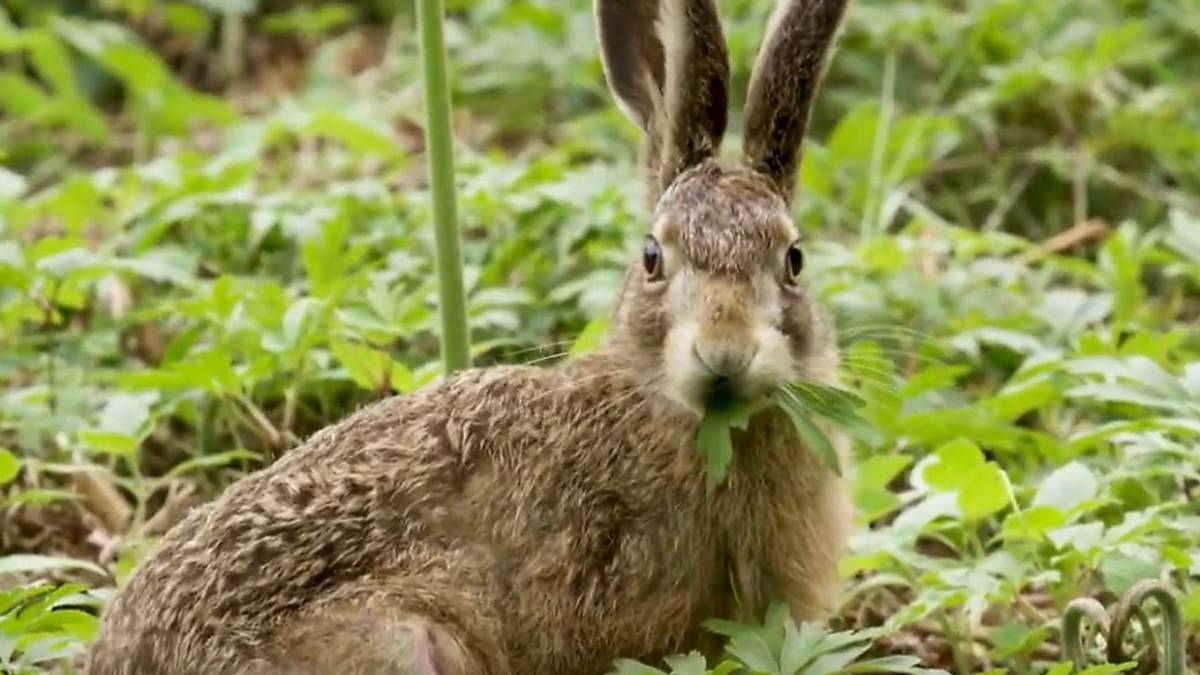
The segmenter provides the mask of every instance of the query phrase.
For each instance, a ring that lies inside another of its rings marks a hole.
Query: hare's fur
[[[560,371],[522,367],[475,370],[415,395],[383,401],[320,433],[274,465],[239,482],[172,530],[116,601],[92,665],[92,675],[126,673],[389,672],[344,667],[373,648],[386,652],[405,640],[404,617],[414,617],[421,630],[444,631],[465,667],[440,673],[603,673],[620,656],[653,658],[701,644],[700,622],[710,617],[756,618],[772,597],[788,599],[802,617],[825,610],[836,587],[834,563],[847,509],[840,486],[796,443],[787,421],[764,415],[739,439],[728,484],[710,491],[693,443],[696,421],[647,395],[620,358],[601,353]],[[313,667],[325,653],[334,669]]]
[[[804,449],[789,420],[775,409],[757,413],[747,430],[734,433],[734,460],[725,483],[711,485],[694,444],[705,392],[719,383],[751,396],[794,377],[833,383],[838,363],[833,328],[783,263],[796,232],[786,209],[799,141],[795,118],[816,84],[802,80],[803,96],[753,95],[749,106],[779,138],[749,137],[744,167],[724,169],[714,159],[724,127],[727,63],[712,0],[666,0],[662,12],[649,0],[597,0],[606,70],[613,89],[647,134],[655,245],[662,255],[631,263],[615,309],[613,335],[604,349],[561,368],[503,367],[465,372],[426,390],[373,405],[320,432],[271,466],[243,479],[173,528],[112,602],[90,656],[91,675],[368,675],[599,675],[620,657],[650,660],[694,648],[715,656],[716,645],[700,624],[711,617],[758,620],[770,601],[783,599],[800,619],[829,612],[840,589],[835,565],[851,522],[843,482]],[[808,42],[777,37],[792,21],[819,14],[831,32],[844,4],[830,0],[789,0],[776,16],[775,38],[759,61],[767,79],[781,72],[776,61],[820,62],[832,36],[816,35]],[[614,32],[622,32],[635,47],[623,56]],[[664,15],[650,30],[641,19]],[[798,86],[792,73],[779,86]],[[663,86],[682,88],[664,97]]]

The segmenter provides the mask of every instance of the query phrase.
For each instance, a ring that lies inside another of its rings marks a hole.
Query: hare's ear
[[[656,30],[658,14],[658,0],[595,0],[596,19],[603,67],[608,84],[623,112],[645,132],[649,133],[662,106],[662,95],[665,79],[665,60],[662,42]]]
[[[780,0],[770,20],[767,33],[753,70],[744,116],[744,155],[749,166],[767,177],[785,200],[790,201],[794,187],[801,148],[813,101],[848,0]]]
[[[680,172],[717,154],[728,119],[729,62],[719,15],[713,0],[596,0],[596,13],[603,62],[608,83],[624,110],[642,129],[646,136],[645,161],[651,171],[654,197],[668,186]]]

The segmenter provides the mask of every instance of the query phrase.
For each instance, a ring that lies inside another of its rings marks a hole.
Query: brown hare
[[[811,103],[845,7],[845,0],[783,0],[775,11],[754,71],[746,106],[743,162],[723,168],[716,159],[727,120],[729,62],[715,0],[597,0],[596,13],[607,79],[622,107],[644,131],[652,210],[644,246],[628,270],[614,313],[612,337],[601,350],[558,369],[503,367],[467,371],[420,392],[379,402],[320,432],[272,466],[246,477],[170,531],[110,606],[90,658],[91,675],[368,675],[590,675],[608,672],[619,656],[653,661],[677,651],[716,648],[700,624],[707,618],[758,619],[773,599],[785,600],[799,619],[829,612],[840,590],[836,564],[852,519],[844,484],[806,451],[783,413],[762,411],[734,438],[735,458],[725,483],[710,486],[694,442],[705,396],[719,385],[751,398],[793,378],[832,382],[838,366],[834,331],[800,279],[804,259],[788,209]]]

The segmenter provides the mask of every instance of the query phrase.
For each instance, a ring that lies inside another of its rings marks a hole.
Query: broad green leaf
[[[0,557],[0,573],[40,573],[52,571],[71,569],[81,569],[103,576],[107,573],[92,562],[59,557],[30,554],[14,554]]]
[[[852,644],[867,642],[868,640],[864,632],[846,631],[825,633],[822,638],[818,648],[822,651],[830,651],[839,650]]]
[[[344,144],[350,149],[359,154],[379,154],[393,163],[400,158],[396,143],[384,129],[377,129],[367,120],[356,120],[334,111],[321,111],[312,116],[306,128],[307,132],[334,139]]]
[[[711,619],[703,622],[703,626],[710,631],[728,638],[734,637],[749,632],[753,632],[754,627],[732,621],[720,619]]]
[[[389,354],[366,346],[335,338],[329,345],[340,363],[347,371],[354,382],[363,389],[374,391],[381,391],[390,386],[390,379],[392,359]]]
[[[667,675],[664,671],[651,667],[630,659],[618,659],[614,664],[616,669],[613,671],[613,675]]]
[[[841,672],[851,663],[869,648],[870,644],[864,644],[859,646],[851,647],[819,656],[802,671],[803,675],[828,675]]]
[[[78,435],[81,442],[95,452],[127,457],[135,456],[139,446],[138,440],[123,433],[94,430],[81,430]]]
[[[600,315],[588,323],[573,343],[568,354],[569,358],[573,359],[595,350],[602,342],[608,334],[610,321],[607,315]]]
[[[780,654],[784,644],[787,627],[794,623],[791,618],[791,609],[784,603],[776,600],[768,608],[764,618],[761,633],[767,642],[768,646],[773,654]]]
[[[1048,640],[1052,638],[1052,630],[1046,627],[1040,627],[1032,628],[1016,621],[1011,621],[989,632],[989,637],[993,644],[993,651],[997,659],[1008,659],[1016,655],[1028,654]]]
[[[820,653],[816,650],[824,635],[820,627],[812,623],[803,623],[798,629],[790,619],[785,626],[785,638],[780,654],[781,672],[785,675],[793,675]]]
[[[1056,469],[1041,482],[1033,502],[1034,506],[1052,506],[1063,512],[1069,512],[1076,506],[1095,497],[1098,489],[1098,483],[1092,471],[1082,464],[1076,461]]]
[[[853,663],[843,669],[843,673],[939,673],[944,671],[931,670],[918,667],[921,663],[920,659],[910,656],[902,656],[898,655],[870,659]]]
[[[935,493],[912,506],[902,511],[893,523],[893,527],[897,532],[915,536],[929,524],[942,518],[961,515],[961,509],[958,504],[956,492]]]
[[[698,652],[692,651],[688,655],[667,657],[665,661],[672,670],[672,675],[705,675],[707,671],[706,661],[702,655]]]
[[[1087,555],[1101,544],[1104,534],[1104,524],[1096,522],[1069,526],[1047,532],[1047,537],[1059,549],[1071,548]]]
[[[53,105],[51,99],[43,90],[21,74],[9,72],[0,73],[0,107],[9,115],[15,118],[35,118],[39,115],[44,115]],[[0,191],[0,196],[12,198],[24,191],[23,185],[21,190],[13,191]]]
[[[1060,386],[1049,377],[1043,376],[1028,379],[1006,387],[984,401],[983,405],[999,419],[1014,422],[1031,411],[1048,408],[1061,400],[1063,396]]]
[[[728,652],[754,671],[771,675],[781,675],[779,664],[761,635],[753,632],[746,632],[733,637],[726,647]]]
[[[927,484],[939,490],[948,491],[959,489],[974,471],[986,463],[983,453],[976,444],[964,437],[945,444],[936,449],[933,454],[936,461],[924,466],[921,476]]]
[[[30,633],[45,631],[68,635],[84,640],[90,640],[94,637],[97,626],[97,620],[95,616],[84,611],[73,609],[55,609],[39,616],[26,623],[22,627],[23,631]]]
[[[890,483],[905,469],[913,463],[913,457],[905,455],[879,455],[866,458],[856,466],[856,480],[860,484],[884,487]]]
[[[108,398],[99,414],[98,423],[98,430],[136,437],[140,435],[151,416],[151,405],[159,398],[157,392],[140,392],[132,394],[115,393]]]
[[[1010,503],[1009,487],[1003,471],[997,464],[990,462],[976,468],[958,489],[958,504],[963,516],[969,520],[978,520],[994,514],[1008,507]]]
[[[697,447],[699,451],[706,459],[706,470],[710,480],[716,483],[722,482],[728,473],[728,467],[732,461],[733,449],[729,422],[723,415],[709,413],[702,419],[697,436]]]
[[[333,3],[314,7],[300,6],[285,11],[268,14],[262,18],[263,29],[269,32],[284,33],[300,33],[310,38],[317,38],[328,32],[353,21],[356,15],[352,5],[339,3]]]
[[[867,522],[888,514],[900,506],[900,499],[886,487],[902,471],[912,463],[912,458],[905,455],[881,455],[868,458],[857,465],[855,473],[854,500],[862,519]]]
[[[1041,505],[1033,507],[1012,513],[1005,518],[1002,527],[1002,534],[1006,540],[1013,540],[1028,539],[1037,541],[1043,539],[1047,532],[1063,526],[1066,522],[1066,517],[1064,513],[1054,506]]]
[[[237,394],[241,392],[241,383],[233,367],[228,353],[217,349],[210,349],[197,353],[193,353],[179,362],[170,365],[169,372],[182,388],[202,388],[214,394]]]
[[[698,450],[706,460],[706,471],[711,482],[720,483],[726,478],[733,456],[732,429],[746,429],[752,416],[756,410],[755,406],[727,395],[720,395],[712,398],[707,404],[705,414],[698,428],[696,444]]]
[[[962,516],[969,520],[979,520],[1002,510],[1010,504],[1009,482],[1003,471],[996,463],[987,461],[979,447],[969,440],[960,438],[940,446],[931,459],[922,462],[919,474],[925,484],[939,491],[955,493],[957,505]]]
[[[398,361],[393,361],[391,365],[390,384],[394,391],[404,393],[411,391],[415,388],[415,378],[413,373],[405,364]]]
[[[1163,569],[1163,563],[1155,551],[1145,547],[1139,547],[1136,551],[1124,546],[1120,550],[1102,553],[1099,569],[1103,573],[1106,587],[1118,596],[1125,594],[1135,584],[1140,581],[1158,577]]]
[[[10,450],[0,446],[0,487],[14,480],[20,471],[20,463]]]

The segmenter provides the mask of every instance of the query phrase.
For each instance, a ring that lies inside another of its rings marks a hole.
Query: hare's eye
[[[651,236],[647,236],[645,240],[643,251],[643,261],[644,267],[649,279],[656,280],[663,278],[663,266],[662,253],[659,243]]]
[[[788,283],[794,283],[797,277],[802,272],[804,265],[804,254],[797,241],[788,246],[785,259],[786,277]]]

